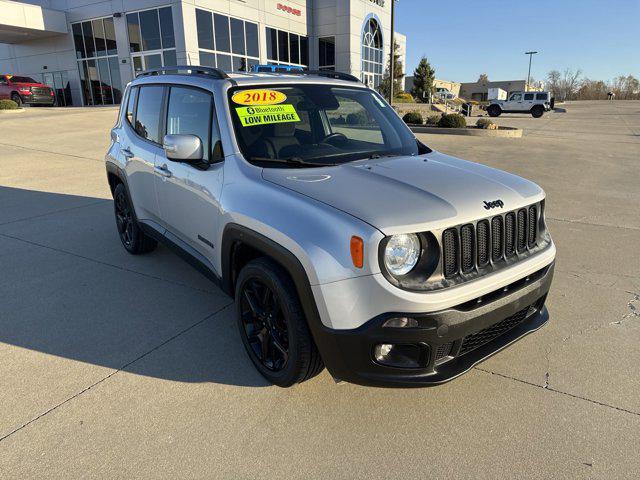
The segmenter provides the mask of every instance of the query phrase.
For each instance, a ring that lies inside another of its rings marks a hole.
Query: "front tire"
[[[531,115],[535,118],[539,118],[543,116],[544,112],[544,107],[543,107],[540,105],[535,105],[531,110]]]
[[[236,282],[235,299],[237,323],[242,341],[248,354],[256,368],[268,381],[281,387],[289,387],[314,377],[323,370],[324,365],[309,330],[294,284],[284,269],[268,258],[258,258],[250,262],[242,269]]]
[[[114,210],[117,228],[120,239],[125,249],[130,253],[136,255],[151,252],[157,247],[157,241],[145,234],[141,229],[138,224],[126,190],[123,184],[119,183],[114,190]]]
[[[493,104],[487,108],[487,112],[490,117],[499,117],[502,112],[500,106]]]
[[[23,101],[21,96],[17,93],[13,93],[11,96],[11,100],[12,100],[19,106],[17,107],[22,107],[23,105]]]

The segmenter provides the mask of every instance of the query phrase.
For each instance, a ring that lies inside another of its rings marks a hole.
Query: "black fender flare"
[[[225,226],[222,238],[220,251],[221,257],[222,288],[229,296],[234,297],[234,275],[232,261],[234,253],[233,249],[237,243],[242,243],[260,252],[264,255],[271,258],[285,269],[292,279],[310,330],[325,365],[332,374],[340,369],[334,367],[342,355],[333,335],[328,334],[330,330],[322,323],[307,273],[297,256],[287,249],[273,240],[253,230],[238,224],[232,223]]]

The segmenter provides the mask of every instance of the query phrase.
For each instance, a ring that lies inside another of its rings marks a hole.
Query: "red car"
[[[46,105],[50,106],[55,105],[56,99],[54,90],[47,85],[39,82],[30,77],[23,76],[3,75],[0,74],[0,99],[10,99],[16,102],[20,107],[22,104],[39,105]]]

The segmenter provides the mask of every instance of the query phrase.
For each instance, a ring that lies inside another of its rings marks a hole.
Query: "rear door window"
[[[161,132],[160,122],[161,118],[161,113],[163,105],[164,87],[159,85],[151,85],[147,86],[143,86],[139,88],[138,98],[134,127],[137,134],[141,137],[155,143],[160,144],[161,140],[160,136]]]
[[[529,101],[534,99],[534,94],[531,93],[530,95],[529,93],[524,95],[524,100],[529,100]]]

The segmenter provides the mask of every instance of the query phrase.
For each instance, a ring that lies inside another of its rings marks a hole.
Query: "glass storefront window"
[[[139,12],[140,29],[142,42],[142,51],[161,49],[160,31],[159,20],[157,10],[150,10]]]
[[[232,49],[232,53],[240,55],[245,55],[245,43],[244,22],[238,19],[230,18],[231,33]]]
[[[129,43],[131,52],[139,52],[141,49],[140,30],[138,12],[126,15],[128,29]]]
[[[172,11],[171,7],[163,7],[128,13],[127,17],[130,51],[132,55],[131,63],[135,74],[148,69],[176,65],[177,61],[176,56]]]
[[[114,18],[108,17],[103,19],[105,36],[105,42],[107,51],[107,55],[117,55],[117,47],[116,42],[115,29],[113,19]]]
[[[319,66],[320,70],[335,70],[335,37],[323,37],[319,39]]]
[[[196,8],[196,19],[199,53],[201,65],[216,67],[226,71],[246,71],[253,65],[259,63],[258,29],[257,24]]]
[[[85,56],[83,35],[82,31],[82,27],[80,23],[72,24],[72,29],[74,40],[76,55],[77,59],[86,57]]]
[[[84,40],[85,50],[85,57],[87,58],[94,57],[96,52],[95,49],[95,45],[93,37],[93,32],[91,22],[87,21],[82,23],[82,27]]]
[[[203,10],[196,9],[196,20],[198,44],[200,49],[214,50],[213,27],[213,21],[211,13]]]
[[[229,17],[217,14],[214,14],[215,49],[218,51],[225,52],[230,52],[229,20]]]
[[[173,21],[171,7],[166,7],[158,9],[160,24],[162,47],[164,49],[175,48],[175,39],[173,25]]]
[[[370,18],[365,25],[362,38],[362,81],[372,87],[378,87],[382,80],[382,73],[383,69],[382,64],[383,51],[382,36],[378,22],[374,18]]]
[[[247,52],[248,57],[259,57],[258,38],[258,28],[256,24],[248,22],[245,22],[245,29]]]
[[[267,47],[267,58],[269,64],[293,65],[307,67],[309,63],[308,46],[308,37],[302,36],[292,33],[267,27],[266,29]]]
[[[72,24],[72,28],[80,78],[83,101],[84,105],[100,105],[117,104],[121,101],[122,87],[115,35],[115,30],[112,16]],[[53,86],[56,92],[56,98],[59,105],[67,105],[71,104],[70,92],[66,72],[54,72],[48,79],[53,82]]]

